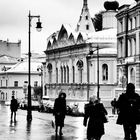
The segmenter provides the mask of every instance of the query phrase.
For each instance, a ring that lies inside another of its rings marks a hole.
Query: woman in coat
[[[135,92],[135,88],[134,84],[130,83],[128,85],[127,84],[126,93],[121,94],[118,100],[116,105],[119,110],[117,122],[117,124],[123,125],[124,132],[124,136],[125,136],[124,140],[137,140],[136,131],[136,124],[140,124],[140,96],[136,93]]]
[[[55,122],[56,128],[55,131],[57,136],[58,127],[60,127],[59,134],[61,137],[63,135],[62,130],[62,129],[64,126],[64,121],[66,113],[66,94],[63,92],[61,92],[58,97],[58,98],[55,99],[54,108],[53,114],[55,117]]]
[[[91,97],[90,96],[90,100],[89,103],[85,105],[85,112],[83,124],[85,127],[87,124],[87,120],[89,119],[88,123],[87,132],[87,139],[90,140],[100,140],[102,136],[105,132],[104,131],[104,123],[108,121],[106,120],[105,115],[107,115],[107,112],[102,103],[99,102],[95,96]]]

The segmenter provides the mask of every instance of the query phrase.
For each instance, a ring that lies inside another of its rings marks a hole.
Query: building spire
[[[79,32],[89,33],[90,32],[95,32],[94,26],[89,12],[87,0],[83,0],[83,6],[79,20],[77,24],[76,31]]]
[[[83,7],[86,6],[87,6],[87,0],[83,0]]]

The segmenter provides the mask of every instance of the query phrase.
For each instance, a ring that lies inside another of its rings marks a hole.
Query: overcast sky
[[[36,18],[32,19],[31,36],[31,49],[35,52],[41,52],[45,51],[46,47],[46,40],[49,35],[57,30],[59,30],[62,24],[65,23],[69,24],[75,28],[77,23],[78,22],[82,7],[83,3],[83,0],[0,0],[0,40],[7,40],[7,37],[8,38],[10,42],[16,42],[21,39],[21,45],[22,53],[27,53],[28,51],[28,18],[29,10],[31,11],[31,15],[40,15],[43,28],[41,32],[37,32],[35,28],[37,20]],[[105,0],[88,0],[88,5],[91,16],[94,17],[94,14],[98,13],[99,11],[104,10],[103,3],[104,5]],[[134,2],[134,0],[118,0],[120,6],[123,4],[130,4]]]

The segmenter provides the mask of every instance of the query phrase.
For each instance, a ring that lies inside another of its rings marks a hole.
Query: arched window
[[[67,65],[67,83],[69,83],[69,67]]]
[[[49,75],[49,83],[52,83],[52,64],[50,62],[47,66],[48,71]]]
[[[66,67],[64,65],[64,83],[66,83]]]
[[[108,80],[108,65],[107,64],[103,64],[102,67],[102,78],[104,81]]]
[[[63,83],[63,68],[61,66],[61,83]]]
[[[131,83],[135,84],[135,72],[134,68],[131,68],[130,73],[130,81]]]
[[[56,68],[56,83],[58,83],[58,68]]]
[[[82,73],[83,69],[83,61],[82,60],[78,60],[77,63],[79,74],[79,82],[82,83],[83,77],[83,71]]]
[[[73,75],[72,74],[73,78],[73,83],[75,83],[75,67],[73,65],[72,69]]]

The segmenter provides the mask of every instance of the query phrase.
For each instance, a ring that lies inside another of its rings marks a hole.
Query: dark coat
[[[87,125],[87,121],[89,118],[87,130],[87,139],[98,137],[100,137],[105,133],[104,130],[104,116],[107,115],[107,112],[102,103],[98,103],[94,105],[95,104],[88,103],[90,104],[86,104],[85,106],[85,110],[84,121],[83,123],[85,127]]]
[[[18,103],[16,99],[12,99],[11,101],[10,108],[12,112],[16,112],[18,108]]]
[[[140,97],[137,93],[127,94],[126,93],[124,94],[125,93],[121,94],[118,100],[116,106],[117,104],[117,107],[119,110],[117,122],[117,124],[121,124],[120,125],[127,123],[136,124],[140,124]]]
[[[55,100],[53,114],[55,117],[55,122],[57,126],[64,126],[64,120],[66,113],[66,100],[65,99],[57,98]]]

